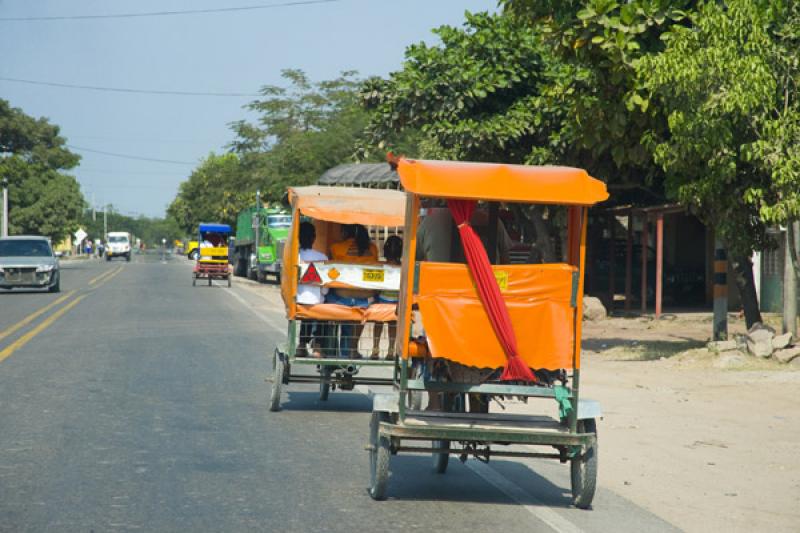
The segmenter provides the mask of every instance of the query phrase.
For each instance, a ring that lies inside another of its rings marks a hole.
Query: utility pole
[[[2,179],[3,194],[3,198],[2,227],[2,237],[8,237],[9,233],[8,224],[8,178],[4,177]]]
[[[717,341],[722,340],[727,340],[728,334],[727,320],[728,300],[728,296],[727,273],[728,269],[727,252],[720,238],[718,236],[715,240],[713,286],[713,340]]]
[[[107,215],[108,205],[104,206],[103,215],[104,238],[104,242],[107,242],[108,237],[107,224]]]
[[[261,218],[260,209],[261,205],[260,200],[260,190],[257,190],[256,195],[256,210],[253,218],[254,220],[254,234],[255,242],[256,264],[258,264],[258,252],[260,232],[260,226]]]
[[[95,221],[96,221],[96,208],[95,195],[96,194],[92,193],[92,220]]]

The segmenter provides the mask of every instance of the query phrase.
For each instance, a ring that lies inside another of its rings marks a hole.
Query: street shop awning
[[[355,223],[380,226],[397,227],[405,224],[406,195],[398,190],[324,186],[290,187],[288,194],[290,204],[303,214],[315,219],[344,224],[351,224]]]

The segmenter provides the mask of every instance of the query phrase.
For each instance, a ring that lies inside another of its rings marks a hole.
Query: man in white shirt
[[[317,261],[325,261],[329,258],[323,253],[313,249],[313,245],[316,235],[314,226],[309,222],[301,222],[299,229],[299,241],[300,245],[299,256],[300,263],[309,263]],[[308,354],[307,343],[312,342],[312,352],[315,357],[321,357],[321,349],[319,343],[314,337],[323,334],[323,325],[314,321],[304,320],[301,325],[298,345],[296,355],[302,357]],[[298,284],[296,302],[301,304],[310,305],[324,303],[324,294],[328,292],[326,288],[313,284]]]

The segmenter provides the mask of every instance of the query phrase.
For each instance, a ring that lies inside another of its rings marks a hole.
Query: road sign
[[[84,240],[88,235],[83,229],[78,229],[74,234],[75,238],[78,243]]]

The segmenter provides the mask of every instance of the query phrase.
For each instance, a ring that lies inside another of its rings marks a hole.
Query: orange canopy
[[[401,158],[398,162],[398,170],[403,188],[420,196],[446,198],[588,206],[606,200],[608,196],[605,184],[601,181],[591,177],[585,170],[571,167],[547,166],[533,166],[487,163],[417,160]]]
[[[299,212],[314,219],[346,224],[358,223],[367,225],[388,226],[404,226],[406,198],[404,193],[394,190],[324,186],[307,186],[305,187],[293,187],[288,190],[290,203],[297,208]]]

